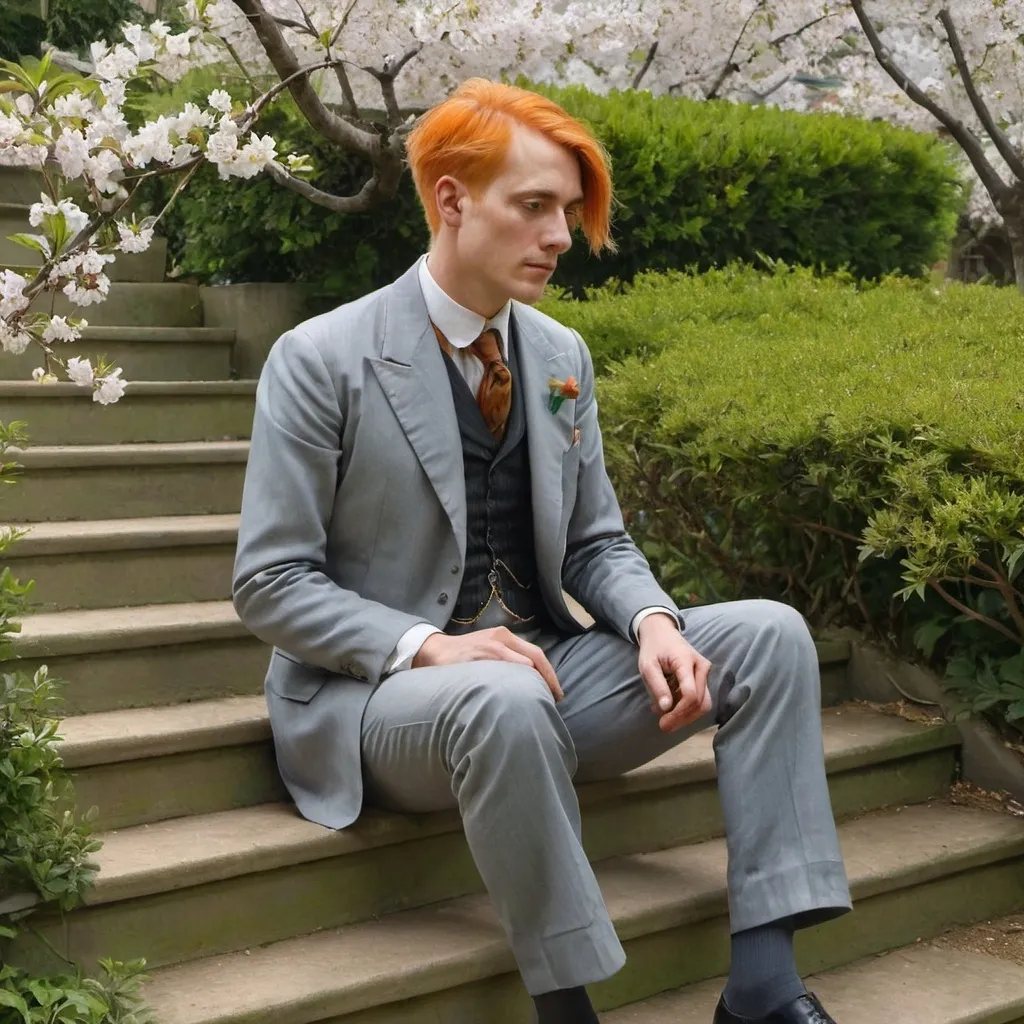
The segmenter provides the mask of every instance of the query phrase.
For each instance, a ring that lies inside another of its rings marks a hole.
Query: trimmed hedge
[[[1014,291],[889,279],[876,286],[859,287],[847,276],[816,277],[809,271],[779,267],[771,275],[735,266],[700,276],[644,275],[627,294],[595,293],[587,303],[548,299],[545,310],[585,334],[606,374],[598,383],[608,464],[636,535],[679,603],[765,595],[794,603],[817,626],[852,625],[919,651],[946,668],[950,683],[975,710],[995,710],[1007,721],[1024,722],[1024,445],[1024,299]]]
[[[591,125],[612,155],[618,199],[615,228],[619,252],[596,259],[578,244],[563,259],[554,283],[577,293],[613,278],[629,282],[639,270],[716,266],[738,259],[752,263],[762,255],[829,270],[846,266],[858,278],[875,278],[894,271],[914,275],[946,255],[963,196],[950,149],[932,137],[839,115],[803,114],[719,102],[705,103],[639,93],[616,93],[603,98],[578,89],[544,91]],[[167,223],[172,252],[183,273],[207,281],[301,281],[317,285],[344,301],[392,280],[428,245],[428,233],[408,174],[394,200],[369,213],[341,216],[312,205],[266,179],[223,182],[207,167],[179,200]],[[368,167],[320,139],[287,102],[265,116],[262,124],[289,149],[310,153],[319,172],[315,182],[325,190],[349,194],[365,180]]]
[[[722,266],[736,260],[752,263],[762,254],[776,260],[830,270],[847,269],[858,278],[874,279],[896,271],[915,276],[946,255],[963,199],[958,171],[950,150],[935,138],[882,123],[834,114],[803,114],[766,106],[748,106],[721,101],[699,102],[628,91],[599,97],[582,88],[543,91],[590,125],[610,152],[619,207],[616,221],[617,255],[594,260],[580,246],[566,255],[559,282],[573,289],[600,284],[611,276],[628,282],[640,271]]]

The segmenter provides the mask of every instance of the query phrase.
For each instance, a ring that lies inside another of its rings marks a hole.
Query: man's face
[[[580,169],[576,155],[536,131],[516,126],[504,166],[497,177],[477,195],[462,196],[462,216],[457,235],[456,248],[461,273],[473,280],[473,289],[490,308],[487,315],[497,311],[510,297],[530,305],[539,300],[560,256],[570,248],[583,197]]]

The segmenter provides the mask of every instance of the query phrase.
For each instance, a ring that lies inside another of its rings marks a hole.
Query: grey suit
[[[603,462],[590,356],[578,335],[537,311],[514,302],[512,319],[521,355],[517,381],[525,400],[539,584],[559,633],[534,638],[548,651],[567,697],[557,706],[534,671],[497,662],[408,670],[381,681],[383,668],[405,630],[422,621],[444,628],[461,583],[466,545],[466,513],[460,442],[449,380],[413,268],[393,285],[300,325],[276,342],[260,380],[235,567],[234,598],[240,617],[255,634],[275,646],[265,685],[280,772],[302,815],[332,828],[344,828],[360,814],[364,775],[374,801],[406,811],[459,806],[472,852],[497,906],[530,993],[598,980],[621,967],[622,954],[580,843],[572,778],[602,778],[648,760],[711,720],[667,737],[659,731],[638,675],[630,622],[641,607],[672,605],[626,532]],[[698,609],[686,617],[686,637],[716,665],[710,684],[723,726],[715,740],[729,847],[734,929],[792,915],[805,924],[850,906],[823,774],[815,649],[798,614],[766,601]],[[548,378],[578,379],[581,397],[549,411]],[[584,634],[564,603],[563,588],[595,617],[598,627]]]

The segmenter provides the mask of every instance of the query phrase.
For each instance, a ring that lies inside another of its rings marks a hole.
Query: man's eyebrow
[[[515,198],[520,199],[530,197],[549,199],[558,199],[558,194],[551,189],[536,188],[538,189],[525,189],[514,193]],[[566,205],[571,206],[582,205],[585,201],[585,195],[578,195],[569,201]]]

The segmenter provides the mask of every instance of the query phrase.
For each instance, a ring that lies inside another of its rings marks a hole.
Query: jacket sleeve
[[[246,472],[232,588],[234,606],[243,623],[254,635],[306,663],[376,683],[402,634],[423,620],[362,597],[337,585],[325,572],[325,553],[342,458],[341,441],[344,418],[337,390],[316,346],[300,329],[284,334],[272,348],[259,380],[249,460]]]
[[[591,357],[581,337],[573,331],[581,352],[580,394],[576,402],[576,428],[580,433],[580,459],[575,503],[570,516],[562,574],[563,588],[597,619],[605,622],[626,639],[633,640],[631,625],[637,612],[655,606],[676,610],[676,606],[657,582],[646,559],[625,529],[620,508],[605,467],[594,387],[594,371]]]

